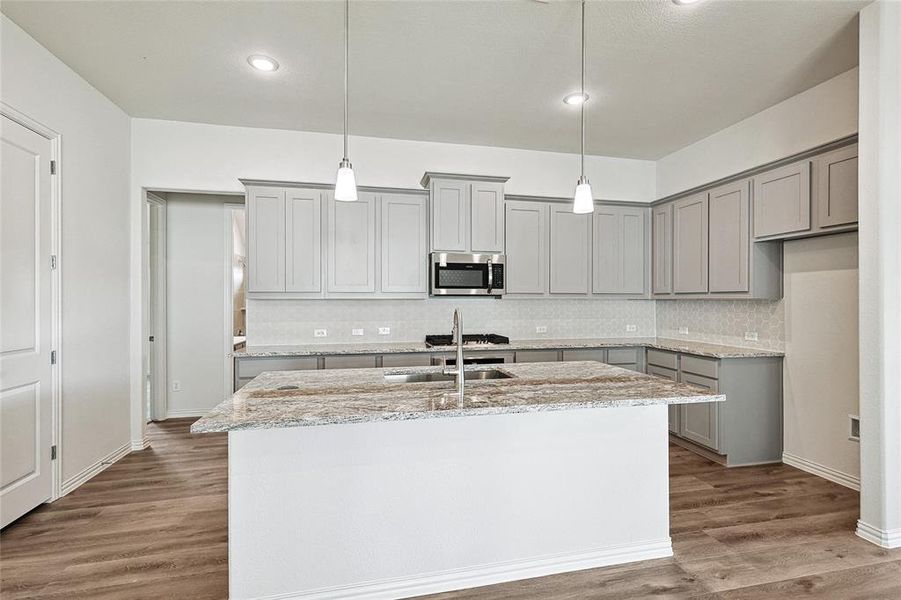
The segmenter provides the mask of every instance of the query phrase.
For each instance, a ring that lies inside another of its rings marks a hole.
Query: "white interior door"
[[[52,314],[51,273],[51,204],[50,171],[51,144],[48,139],[2,116],[2,152],[0,156],[3,172],[0,185],[0,334],[0,526],[5,526],[52,496],[51,448],[52,432],[51,338]]]

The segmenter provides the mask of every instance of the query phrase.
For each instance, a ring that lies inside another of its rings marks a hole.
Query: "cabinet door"
[[[711,292],[749,292],[749,202],[750,180],[744,180],[712,190],[709,199],[709,288]]]
[[[285,292],[285,267],[285,190],[281,188],[257,187],[247,187],[247,224],[248,246],[247,250],[248,278],[247,292]]]
[[[524,350],[524,351],[515,351],[515,363],[522,363],[549,362],[554,362],[558,361],[558,351],[554,350]]]
[[[620,207],[620,224],[622,277],[620,292],[624,294],[644,294],[646,290],[647,248],[647,209],[643,208]]]
[[[589,361],[606,362],[607,358],[606,349],[577,349],[573,350],[562,350],[562,361]]]
[[[680,432],[680,421],[681,405],[671,404],[668,407],[668,428],[670,432],[678,435]],[[646,369],[647,374],[677,382],[677,372],[673,370],[652,365],[648,365]]]
[[[805,160],[758,175],[754,179],[753,219],[754,237],[759,238],[776,235],[809,230],[811,226],[810,217],[810,161]]]
[[[431,219],[431,246],[434,251],[463,252],[467,251],[466,226],[470,184],[462,181],[433,179],[430,185]]]
[[[381,292],[427,293],[427,243],[426,239],[427,215],[425,198],[401,195],[383,195],[381,203]]]
[[[694,442],[716,451],[719,451],[718,412],[718,403],[711,402],[707,403],[681,404],[680,427],[679,435]],[[681,382],[717,392],[717,380],[685,373],[681,373]]]
[[[318,190],[288,188],[285,193],[285,227],[286,231],[285,248],[285,290],[289,292],[321,292],[321,205],[322,191]]]
[[[597,294],[620,294],[623,286],[623,261],[622,216],[618,207],[612,206],[596,205],[593,215],[593,242],[592,246],[593,258],[592,291]]]
[[[506,294],[546,294],[548,290],[548,234],[547,223],[548,205],[540,202],[508,201],[505,208],[506,246]]]
[[[822,228],[852,224],[858,222],[858,148],[856,144],[826,154],[816,158],[818,226]]]
[[[550,294],[586,294],[590,292],[591,214],[574,214],[569,205],[551,205],[550,243]]]
[[[360,193],[358,202],[337,202],[330,193],[328,199],[328,276],[327,291],[332,292],[359,292],[363,293],[375,291],[375,214],[376,196],[369,193]]]
[[[652,293],[657,294],[672,294],[672,265],[673,253],[672,232],[673,204],[669,203],[654,208],[652,212]]]
[[[705,192],[675,201],[673,207],[673,285],[675,293],[704,293],[708,291],[708,194]]]
[[[471,189],[471,209],[470,248],[473,253],[504,253],[504,219],[505,215],[504,204],[504,184],[489,182],[473,182]]]

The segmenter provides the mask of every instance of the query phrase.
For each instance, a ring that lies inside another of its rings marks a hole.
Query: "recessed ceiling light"
[[[579,105],[587,102],[591,97],[586,93],[576,92],[568,95],[564,97],[563,102],[568,105]]]
[[[248,63],[256,69],[261,71],[270,72],[277,70],[279,66],[278,62],[273,58],[261,55],[252,55],[247,58]]]
[[[672,0],[673,3],[677,5],[688,5],[696,3],[700,1],[701,0]]]

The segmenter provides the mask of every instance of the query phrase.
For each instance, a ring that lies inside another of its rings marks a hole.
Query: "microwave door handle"
[[[488,259],[487,265],[488,271],[488,285],[487,294],[491,294],[493,286],[493,263],[492,259]]]

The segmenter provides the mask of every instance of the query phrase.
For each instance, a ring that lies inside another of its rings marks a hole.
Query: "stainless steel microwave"
[[[505,292],[505,254],[464,254],[433,252],[430,256],[430,294],[434,296],[466,296],[470,295],[493,296],[502,296]]]

